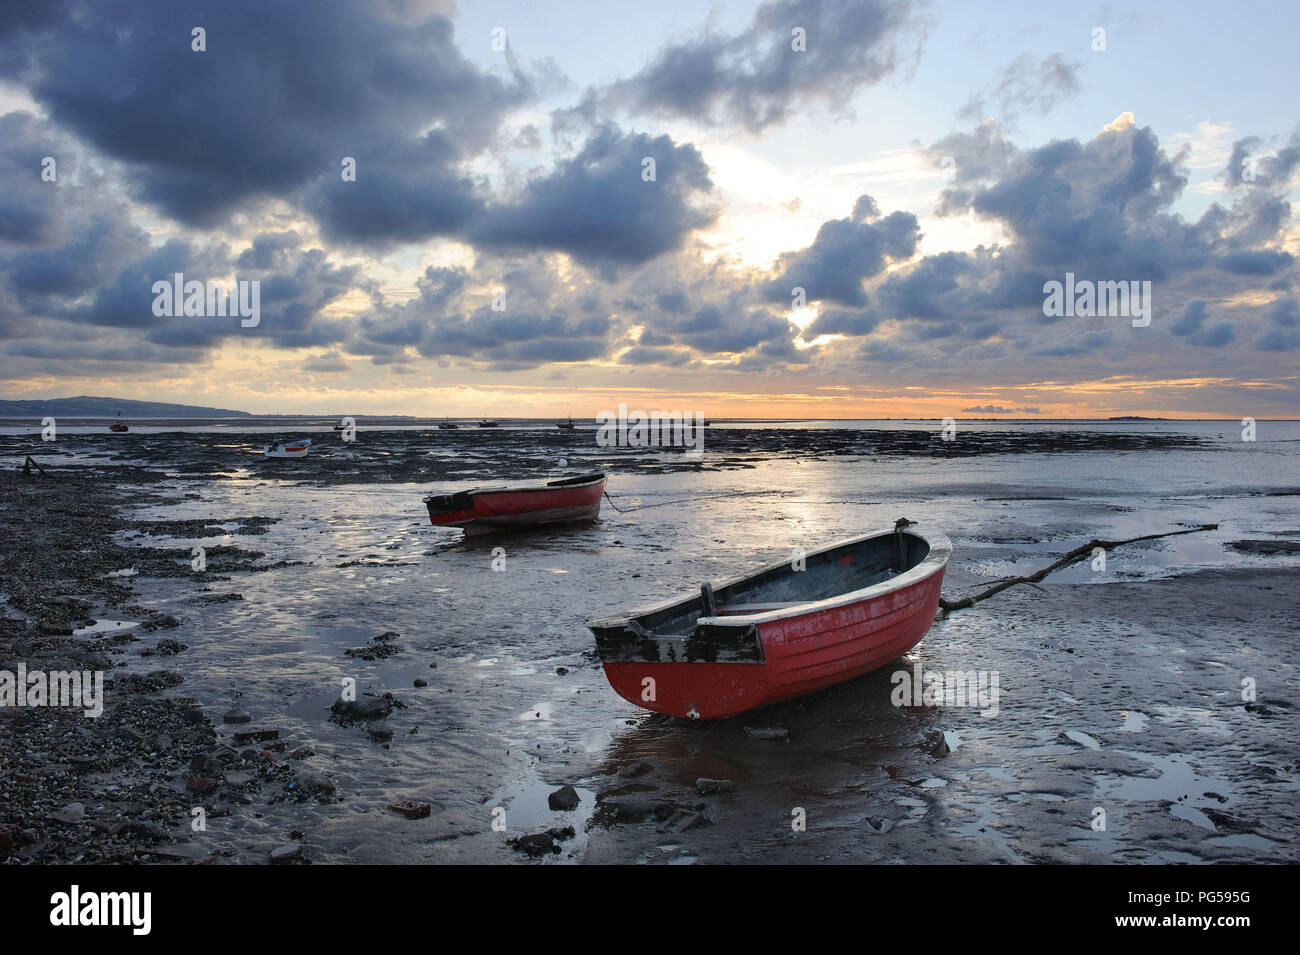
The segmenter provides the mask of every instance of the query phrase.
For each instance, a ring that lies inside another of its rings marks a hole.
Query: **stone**
[[[559,854],[561,847],[555,844],[554,837],[548,832],[542,832],[528,835],[508,840],[507,844],[516,850],[523,853],[531,858],[538,858],[549,853]]]
[[[253,742],[262,742],[276,740],[280,737],[278,730],[252,730],[233,733],[236,745],[241,745]]]
[[[192,791],[202,794],[207,794],[213,791],[217,785],[217,780],[209,777],[191,777],[187,783],[187,788]]]
[[[72,825],[80,824],[85,818],[85,808],[83,804],[76,802],[69,804],[62,809],[50,814],[50,819],[59,822]]]
[[[394,707],[391,696],[383,697],[367,697],[354,701],[337,701],[330,707],[334,718],[343,725],[349,725],[356,722],[371,722],[381,720],[390,715]]]
[[[290,792],[295,792],[303,798],[329,799],[335,792],[335,785],[325,778],[309,772],[298,773],[293,781],[289,783]]]
[[[731,793],[735,792],[737,788],[735,782],[728,780],[701,777],[696,780],[696,791],[701,794],[724,793]]]
[[[431,813],[431,805],[427,803],[421,803],[409,800],[403,800],[390,805],[389,808],[400,813],[409,819],[417,819],[429,817]]]
[[[190,766],[191,770],[198,775],[214,775],[220,771],[221,765],[219,761],[211,755],[203,754],[198,754],[190,759]]]
[[[581,801],[580,796],[572,786],[565,785],[548,796],[548,805],[551,810],[558,811],[570,811],[576,808]]]
[[[269,855],[269,864],[274,865],[286,865],[291,864],[301,859],[302,846],[297,843],[291,843],[274,848]]]

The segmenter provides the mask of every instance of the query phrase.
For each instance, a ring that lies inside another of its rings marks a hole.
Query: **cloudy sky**
[[[0,6],[0,398],[93,394],[281,412],[587,416],[613,406],[697,410],[713,416],[1298,416],[1300,230],[1292,211],[1300,183],[1296,4],[1000,2],[785,0],[763,3],[440,2],[436,0],[224,0],[212,3],[51,1]],[[1151,324],[1137,328],[1127,316],[1046,317],[1043,286],[1069,273],[1081,280],[1151,282]],[[182,272],[186,280],[260,282],[260,324],[229,317],[155,315],[153,284]]]

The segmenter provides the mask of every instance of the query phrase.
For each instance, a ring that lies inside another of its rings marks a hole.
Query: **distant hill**
[[[80,396],[76,397],[32,400],[0,400],[0,417],[18,418],[52,416],[79,417],[114,417],[120,411],[124,416],[135,418],[170,417],[250,417],[250,412],[161,402],[152,402],[106,397]]]

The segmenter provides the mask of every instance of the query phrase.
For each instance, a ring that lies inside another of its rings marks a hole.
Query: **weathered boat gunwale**
[[[943,532],[912,523],[901,531],[889,526],[836,542],[805,555],[805,559],[811,560],[830,551],[857,546],[871,539],[899,533],[917,538],[928,545],[929,551],[922,560],[902,573],[870,586],[831,597],[753,614],[729,614],[697,618],[696,628],[745,628],[856,604],[908,587],[925,579],[944,567],[952,552],[951,542]],[[631,625],[648,617],[693,605],[699,596],[689,595],[627,614],[589,621],[587,625],[593,632],[633,631]],[[714,592],[719,592],[762,576],[789,570],[791,561],[783,560],[749,573],[726,579],[713,585]]]
[[[560,489],[575,489],[590,486],[607,480],[607,475],[603,472],[593,472],[569,478],[564,478],[542,484],[503,485],[471,488],[455,491],[442,495],[427,495],[421,501],[427,505],[432,501],[437,502],[457,500],[468,502],[465,506],[472,506],[472,498],[476,496],[506,493],[514,494],[525,493],[545,493]]]

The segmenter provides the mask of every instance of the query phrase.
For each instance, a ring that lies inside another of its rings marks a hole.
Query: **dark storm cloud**
[[[670,325],[667,329],[675,343],[689,346],[702,355],[739,354],[773,341],[788,340],[792,333],[788,318],[772,314],[766,307],[752,307],[742,311],[733,306],[728,308],[725,314],[716,306],[705,306],[691,321],[678,325]]]
[[[69,301],[111,283],[120,268],[149,249],[148,234],[133,224],[126,207],[116,198],[99,171],[84,160],[84,150],[55,125],[20,110],[0,117],[0,290],[0,300],[7,299],[11,308],[38,315],[59,311]],[[47,168],[53,179],[43,177]]]
[[[222,249],[202,249],[185,240],[172,239],[124,267],[111,281],[98,290],[88,304],[70,306],[59,317],[87,325],[146,330],[160,328],[173,321],[186,322],[184,318],[176,320],[154,315],[152,307],[155,297],[152,287],[155,282],[162,280],[171,281],[176,273],[189,273],[188,278],[204,281],[210,276],[224,275],[229,264]],[[216,319],[233,328],[238,328],[238,319]]]
[[[1166,212],[1187,182],[1176,162],[1163,154],[1151,129],[1131,126],[1106,132],[1086,143],[1059,141],[1021,153],[1000,178],[977,186],[969,193],[968,206],[978,216],[1000,222],[1016,238],[1023,261],[1034,266],[1077,263],[1107,275],[1131,274],[1150,279],[1162,278],[1173,269],[1201,263],[1208,250],[1209,236]],[[945,208],[952,213],[958,211],[950,203]]]
[[[0,75],[22,80],[53,121],[129,166],[137,193],[183,222],[202,225],[222,221],[233,207],[254,196],[283,196],[318,180],[340,182],[340,159],[355,156],[360,168],[353,193],[315,190],[308,204],[334,232],[356,236],[428,234],[453,230],[473,203],[455,162],[483,148],[505,110],[528,97],[527,81],[516,75],[511,85],[480,72],[455,49],[450,20],[437,14],[414,24],[384,17],[370,4],[324,0],[305,6],[256,0],[227,0],[220,4],[103,2],[68,6],[61,16],[47,15],[0,40]],[[367,202],[393,215],[389,230],[358,208]],[[206,53],[191,50],[191,28],[206,28]],[[438,131],[416,140],[411,133],[437,123]],[[408,205],[396,203],[398,194],[409,195]]]
[[[21,32],[42,31],[60,19],[70,5],[66,0],[11,0],[0,6],[0,43]]]
[[[619,356],[619,362],[624,364],[641,365],[658,365],[668,367],[679,367],[691,361],[691,353],[685,350],[637,345],[627,350]]]
[[[327,352],[306,358],[300,365],[303,371],[331,374],[348,372],[350,366],[338,352]]]
[[[1270,326],[1255,340],[1255,348],[1264,351],[1290,351],[1300,349],[1300,304],[1294,298],[1280,298],[1273,301],[1265,310],[1264,315]]]
[[[859,88],[877,83],[895,72],[908,56],[903,47],[920,41],[916,4],[906,0],[776,0],[761,5],[747,29],[732,36],[705,29],[696,36],[667,44],[640,72],[601,91],[591,91],[587,108],[595,101],[606,107],[686,117],[713,124],[739,124],[755,132],[786,119],[792,111],[814,100],[841,109]],[[792,30],[804,30],[806,52],[794,51]]]
[[[344,181],[340,174],[321,178],[306,195],[303,206],[316,217],[331,239],[362,243],[381,242],[408,243],[437,235],[452,236],[463,231],[484,212],[486,202],[475,194],[474,184],[466,177],[451,172],[459,160],[458,152],[445,135],[431,131],[415,144],[394,144],[378,149],[368,145],[354,150],[357,172],[356,181]]]
[[[717,213],[700,207],[698,201],[712,190],[707,166],[693,145],[676,145],[669,136],[630,135],[608,126],[596,131],[579,153],[548,174],[527,184],[519,201],[495,204],[469,230],[469,236],[479,249],[507,251],[546,249],[563,251],[586,264],[613,265],[641,262],[680,247],[688,233],[713,223]],[[655,160],[655,181],[643,180],[643,159]]]
[[[57,177],[61,158],[64,181],[69,179],[75,167],[67,148],[67,137],[28,112],[13,112],[0,117],[0,182],[5,183],[0,195],[0,243],[24,245],[44,244],[54,238],[58,221],[59,183],[42,181],[41,175],[45,156],[55,158],[55,173]]]
[[[698,204],[712,189],[706,165],[693,146],[601,125],[574,156],[531,182],[517,200],[491,201],[483,184],[471,179],[464,166],[492,141],[506,112],[532,96],[530,80],[515,69],[510,84],[478,70],[456,51],[450,21],[438,14],[414,24],[379,16],[371,5],[332,0],[313,5],[309,16],[292,5],[238,0],[220,6],[189,9],[184,5],[96,4],[0,42],[0,58],[60,126],[124,165],[126,187],[185,224],[212,228],[255,199],[280,198],[316,218],[328,239],[372,248],[442,236],[465,238],[490,251],[541,249],[566,251],[582,261],[620,264],[641,261],[680,246],[690,231],[709,225],[716,215]],[[4,227],[26,242],[40,237],[48,219],[38,200],[18,205],[6,197]],[[192,51],[190,29],[197,24],[207,29],[207,52]],[[28,168],[42,144],[34,143],[13,160]],[[656,182],[641,180],[644,157],[656,159]],[[355,161],[355,181],[342,177],[344,158]]]
[[[822,311],[816,320],[805,332],[805,338],[813,338],[820,335],[864,336],[874,331],[882,319],[879,313],[871,309],[857,310],[830,308]]]
[[[472,316],[450,316],[432,323],[418,346],[420,353],[428,357],[500,357],[507,354],[522,360],[526,357],[538,359],[548,355],[557,356],[546,360],[573,361],[599,356],[604,346],[604,335],[609,329],[609,319],[600,316],[571,320],[558,314],[542,315],[526,312],[496,312],[484,307]]]
[[[1295,256],[1281,249],[1293,221],[1287,194],[1300,167],[1296,136],[1273,155],[1261,154],[1258,142],[1236,151],[1256,156],[1256,180],[1234,185],[1228,205],[1213,204],[1199,219],[1190,220],[1172,210],[1188,181],[1181,157],[1162,150],[1154,132],[1123,117],[1088,141],[1064,140],[1022,150],[1005,140],[994,122],[937,142],[928,152],[937,165],[952,172],[936,211],[942,215],[973,215],[1000,226],[1007,240],[992,247],[913,258],[850,285],[849,303],[828,297],[803,336],[840,335],[863,342],[852,355],[853,362],[915,365],[936,360],[967,365],[1026,355],[1047,359],[1096,357],[1112,368],[1131,354],[1136,333],[1122,319],[1045,317],[1043,283],[1063,280],[1066,272],[1095,281],[1152,281],[1156,316],[1148,340],[1198,349],[1230,350],[1246,339],[1262,351],[1300,349],[1300,309],[1287,294],[1267,306],[1235,304],[1260,289],[1261,278],[1275,291],[1290,292],[1297,280]],[[852,275],[853,268],[841,267],[834,276]],[[830,355],[845,351],[832,342]],[[789,277],[782,261],[781,283]]]
[[[1245,190],[1256,184],[1276,187],[1278,183],[1288,183],[1300,166],[1300,129],[1293,133],[1285,146],[1271,154],[1266,153],[1263,141],[1260,137],[1245,137],[1235,142],[1231,155],[1219,178],[1228,190]]]
[[[881,273],[889,262],[910,259],[915,253],[920,235],[918,220],[911,213],[895,212],[881,219],[874,201],[868,196],[862,196],[856,203],[853,217],[825,222],[821,227],[812,245],[800,252],[784,254],[780,261],[781,276],[771,287],[772,297],[790,299],[794,287],[804,288],[808,301],[822,301],[860,309],[867,303],[861,282]]]
[[[1081,355],[1093,355],[1112,343],[1112,333],[1107,330],[1068,333],[1063,339],[1054,335],[1053,344],[1043,347],[1035,348],[1031,354],[1041,357],[1059,357]]]
[[[1233,323],[1224,321],[1212,322],[1207,302],[1201,299],[1195,299],[1186,303],[1179,317],[1168,327],[1172,333],[1182,337],[1190,344],[1203,347],[1219,348],[1231,343],[1235,338],[1236,327]]]
[[[1258,249],[1246,251],[1230,253],[1217,260],[1219,267],[1234,274],[1260,276],[1271,276],[1292,266],[1295,260],[1293,256],[1283,251],[1274,249]]]
[[[342,320],[321,318],[321,310],[355,287],[364,286],[354,268],[333,266],[323,250],[297,247],[297,236],[292,232],[258,236],[253,246],[258,252],[233,258],[225,244],[203,245],[175,238],[143,254],[101,280],[89,298],[81,299],[81,282],[62,274],[70,268],[62,259],[81,250],[78,243],[59,249],[59,256],[46,256],[59,280],[50,284],[58,289],[45,295],[41,315],[99,334],[111,329],[131,330],[150,345],[167,346],[170,361],[180,354],[188,360],[201,360],[205,351],[229,338],[261,338],[281,347],[329,346],[343,339],[352,331]],[[219,281],[233,274],[236,280],[260,282],[260,321],[256,327],[243,327],[240,316],[160,316],[153,313],[155,281],[173,282],[177,272],[187,281]],[[18,276],[26,258],[15,255]]]
[[[410,301],[394,304],[380,301],[353,320],[351,332],[344,345],[345,352],[391,361],[408,361],[415,353],[425,358],[467,360],[490,370],[523,370],[551,362],[570,363],[608,356],[617,329],[603,296],[604,286],[579,271],[562,279],[548,255],[533,255],[520,259],[498,260],[482,256],[472,274],[462,269],[428,268],[418,283],[419,294]]]

